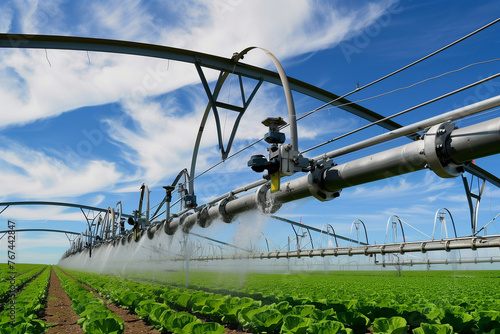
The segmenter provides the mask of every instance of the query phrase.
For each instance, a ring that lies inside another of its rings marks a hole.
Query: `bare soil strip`
[[[47,334],[77,334],[84,333],[82,329],[77,323],[78,319],[80,318],[71,308],[72,303],[65,291],[62,288],[61,282],[52,268],[51,267],[51,272],[47,297],[47,307],[43,309],[39,317],[41,320],[54,325],[48,329]]]
[[[133,334],[137,333],[144,334],[161,334],[153,326],[148,324],[143,320],[139,318],[136,314],[132,313],[128,310],[117,306],[101,296],[94,290],[86,285],[82,283],[72,276],[64,272],[67,276],[71,278],[81,284],[84,288],[93,293],[94,297],[99,298],[103,300],[105,305],[110,311],[118,316],[124,320],[124,334]]]
[[[123,334],[144,333],[156,333],[161,334],[153,326],[149,325],[137,316],[136,314],[132,313],[128,310],[121,307],[117,306],[101,296],[95,291],[72,276],[63,271],[67,276],[80,283],[86,289],[92,292],[94,296],[103,300],[105,304],[113,313],[117,315],[124,320],[125,329]],[[248,334],[248,331],[243,331],[232,329],[225,327],[224,333],[233,334]],[[141,326],[135,326],[139,329],[135,329],[131,327],[130,331],[127,331],[127,322],[129,325],[136,324]],[[141,328],[144,329],[144,327],[152,328],[148,331],[140,331]],[[200,320],[204,322],[206,320],[201,318]]]

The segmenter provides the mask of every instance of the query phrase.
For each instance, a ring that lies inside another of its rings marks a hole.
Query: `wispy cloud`
[[[389,217],[393,215],[397,215],[403,217],[420,217],[424,215],[433,215],[436,210],[432,209],[430,206],[422,204],[416,204],[409,206],[397,206],[386,208],[383,212]]]
[[[169,6],[161,7],[166,12],[156,13],[149,10],[150,6],[136,0],[106,2],[94,1],[80,8],[82,21],[64,25],[64,15],[58,0],[43,4],[36,2],[18,6],[31,17],[58,15],[58,23],[37,21],[33,18],[30,22],[40,33],[81,34],[83,22],[95,30],[89,32],[92,36],[141,41],[145,41],[223,55],[227,57],[250,45],[265,46],[281,58],[285,58],[330,47],[372,22],[389,3],[369,4],[347,13],[328,5],[320,10],[311,2],[300,2],[292,3],[280,1],[271,3],[260,1],[238,3],[221,21],[219,9],[207,2],[189,2],[182,6],[171,5],[171,10],[185,10],[180,20],[171,25],[162,16],[172,17]],[[23,87],[16,89],[11,84],[0,91],[8,106],[20,111],[13,115],[3,116],[2,125],[30,122],[39,118],[50,117],[86,105],[94,105],[116,101],[142,84],[151,70],[156,71],[159,64],[166,68],[166,62],[136,57],[122,57],[115,55],[92,55],[89,65],[86,52],[78,52],[42,51],[41,50],[9,52],[0,56],[3,65],[1,69],[7,70],[24,83]],[[168,79],[156,84],[154,88],[143,89],[146,96],[158,95],[198,81],[196,71],[180,66],[172,69]],[[246,57],[252,64],[263,65],[269,64],[269,60],[262,52]],[[259,17],[259,24],[255,24],[255,17]],[[87,24],[90,17],[92,24]]]
[[[134,127],[129,129],[120,119],[108,119],[109,124],[117,125],[110,134],[124,152],[125,159],[138,169],[131,173],[131,179],[142,178],[153,184],[184,167],[189,161],[198,121],[206,103],[206,98],[201,91],[191,91],[191,110],[181,109],[168,99],[154,100],[158,96],[200,82],[193,66],[166,61],[110,54],[47,50],[1,50],[0,55],[0,73],[5,80],[0,90],[0,98],[5,109],[17,112],[0,113],[1,127],[20,126],[82,107],[99,105],[119,101]],[[47,1],[23,1],[16,4],[23,32],[48,34],[81,35],[148,42],[228,56],[250,45],[266,47],[283,59],[331,47],[374,21],[391,2],[368,3],[358,8],[344,8],[327,3],[319,7],[314,2],[258,1],[246,2],[232,1],[221,7],[209,1],[167,2],[146,2],[138,0],[116,1],[94,1],[74,5],[70,10],[79,12],[78,17],[70,14],[68,5],[59,0]],[[121,177],[111,162],[93,161],[73,172],[56,158],[41,152],[25,152],[31,155],[30,159],[6,148],[4,163],[9,166],[9,175],[2,178],[8,190],[4,195],[31,196],[30,188],[39,190],[38,194],[49,197],[82,194],[112,186]],[[260,100],[256,99],[242,122],[235,146],[260,136],[264,132],[260,120],[275,113],[282,98],[259,92]],[[210,155],[216,142],[213,121],[209,121],[199,162],[199,169],[209,165]],[[263,52],[252,52],[244,61],[265,67],[271,62]],[[306,125],[301,128],[302,138],[313,138],[327,130]],[[39,162],[43,168],[34,170],[25,165]],[[11,12],[4,11],[5,22],[11,21]],[[217,72],[207,71],[209,79],[216,79]],[[77,181],[70,178],[76,173],[80,176]],[[16,187],[9,180],[16,180]],[[259,16],[259,25],[254,21]]]
[[[53,221],[72,222],[85,222],[84,217],[78,209],[71,209],[54,206],[11,206],[4,211],[3,216],[15,221],[35,221],[39,222],[49,220]],[[82,227],[79,224],[78,227]]]
[[[80,9],[85,12],[85,18],[88,19],[88,24],[78,26],[77,32],[92,36],[100,36],[104,38],[118,38],[124,40],[147,41],[158,42],[157,33],[161,30],[161,26],[155,21],[155,17],[159,14],[150,9],[147,2],[139,0],[129,0],[121,1],[114,0],[110,1],[91,1],[81,5]]]
[[[29,263],[56,264],[60,258],[62,253],[69,247],[69,243],[68,239],[64,234],[46,233],[39,233],[35,238],[33,234],[19,232],[16,236],[16,263]],[[7,238],[0,239],[0,247],[7,249]],[[3,263],[7,263],[7,251],[0,259]]]
[[[2,169],[0,176],[0,183],[2,187],[2,198],[12,197],[17,198],[54,198],[71,197],[112,188],[120,179],[122,174],[116,170],[114,163],[94,160],[76,167],[70,166],[63,161],[49,156],[42,152],[33,150],[4,138],[0,147],[0,165]]]
[[[2,4],[4,5],[0,5],[0,32],[8,32],[11,28],[14,13],[13,9],[7,6],[7,4]]]
[[[67,158],[55,152],[35,150],[10,140],[3,140],[0,147],[2,172],[0,183],[3,198],[34,198],[55,199],[80,196],[91,193],[136,190],[140,181],[155,185],[189,165],[198,124],[207,101],[203,91],[197,85],[199,78],[193,66],[169,61],[94,52],[43,50],[0,50],[0,74],[3,78],[0,93],[2,108],[16,112],[0,112],[0,128],[10,128],[52,118],[79,108],[118,102],[121,107],[120,115],[105,115],[109,129],[108,134],[117,146],[128,169],[119,168],[117,162],[96,159],[70,165]],[[100,37],[154,43],[221,55],[227,57],[249,46],[261,46],[270,50],[283,61],[305,54],[332,47],[374,22],[392,2],[388,1],[367,3],[356,8],[323,2],[320,7],[315,1],[290,2],[286,1],[267,2],[262,0],[249,2],[229,1],[222,7],[209,0],[178,2],[128,0],[96,1],[69,5],[61,0],[15,2],[16,22],[13,10],[1,11],[1,28],[18,27],[16,32]],[[259,123],[267,116],[285,116],[282,88],[272,90],[260,90],[241,123],[233,151],[262,136],[266,129]],[[213,119],[209,116],[198,161],[198,171],[208,167],[220,158],[216,148],[217,139]],[[336,130],[332,125],[322,122],[320,126],[305,122],[299,126],[302,139],[313,139],[322,134]],[[244,62],[259,66],[270,66],[270,61],[264,53],[255,50],[245,57]],[[222,183],[208,182],[205,187],[223,192],[241,181],[233,175]],[[34,219],[44,212],[31,210],[24,213],[12,211],[18,219]],[[70,215],[63,211],[46,212],[54,219],[70,219]],[[241,166],[229,160],[225,165],[225,171],[240,170]],[[223,137],[228,137],[232,119],[229,111]],[[234,99],[238,90],[234,84],[224,97]],[[336,119],[335,125],[339,129],[348,125],[349,120]],[[180,87],[189,98],[180,97],[174,92]],[[218,75],[215,71],[206,71],[211,81]],[[104,200],[103,196],[95,198],[96,206]],[[208,198],[213,195],[207,193],[200,197]]]

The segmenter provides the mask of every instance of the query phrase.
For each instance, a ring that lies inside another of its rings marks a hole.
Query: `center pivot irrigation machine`
[[[60,261],[69,267],[72,262],[86,263],[100,257],[112,262],[124,257],[123,249],[131,249],[134,255],[140,245],[162,254],[164,260],[208,260],[301,258],[349,255],[363,255],[371,257],[378,264],[377,255],[394,254],[394,262],[412,264],[410,260],[400,260],[399,256],[406,253],[488,248],[500,246],[500,235],[477,235],[485,228],[478,226],[477,212],[482,190],[477,194],[471,191],[466,176],[472,175],[485,182],[500,188],[500,179],[471,162],[476,159],[500,153],[500,117],[459,129],[454,123],[459,119],[500,106],[500,96],[496,96],[404,126],[394,122],[391,118],[411,111],[498,77],[500,73],[478,81],[388,117],[383,116],[346,99],[347,96],[412,66],[457,43],[453,43],[399,70],[343,96],[337,95],[288,76],[274,55],[265,49],[249,48],[228,58],[162,46],[122,41],[74,37],[0,34],[0,48],[15,48],[76,50],[124,54],[165,59],[192,64],[196,69],[208,100],[195,141],[190,168],[182,169],[170,185],[164,187],[165,195],[159,205],[151,206],[148,185],[142,184],[138,209],[130,213],[124,213],[120,204],[104,209],[75,204],[47,202],[0,202],[4,209],[13,205],[61,205],[79,207],[88,223],[87,230],[70,240],[70,247]],[[336,234],[333,225],[320,229],[273,215],[285,204],[311,196],[322,202],[328,202],[340,196],[343,189],[428,168],[441,178],[463,178],[471,219],[471,235],[460,237],[447,230],[446,219],[452,216],[445,208],[437,212],[433,236],[424,241],[405,242],[403,222],[397,215],[390,218],[387,224],[386,241],[382,244],[371,244],[363,222],[357,219],[352,227],[358,235],[357,240]],[[212,114],[215,120],[222,162],[240,152],[229,155],[240,121],[263,83],[282,85],[285,94],[288,113],[288,123],[281,117],[270,117],[261,122],[268,129],[263,139],[268,144],[267,153],[254,155],[244,163],[255,172],[265,174],[259,180],[216,197],[204,204],[198,203],[195,183],[196,167],[201,140],[208,118]],[[257,251],[206,237],[212,244],[212,252],[196,252],[196,245],[179,253],[166,252],[172,246],[165,244],[170,236],[181,235],[186,239],[195,224],[207,229],[216,218],[230,224],[239,214],[256,209],[270,217],[290,224],[296,237],[289,237],[288,249],[271,249],[272,244],[266,237],[267,251]],[[337,107],[367,120],[370,124],[331,140],[331,142],[374,125],[382,127],[388,132],[315,156],[308,156],[308,152],[317,147],[300,151],[296,117],[292,90],[326,103],[323,107]],[[335,163],[337,157],[401,137],[407,137],[407,144],[340,164]],[[241,104],[237,105],[220,101],[219,94],[229,75],[236,75],[239,81]],[[276,72],[242,63],[244,56],[250,52],[263,52],[272,59]],[[219,109],[234,111],[237,115],[229,140],[224,144]],[[320,247],[311,238],[312,231],[335,239],[335,243]],[[205,73],[206,68],[220,72],[214,88],[210,86]],[[400,228],[404,241],[388,243],[387,235],[396,234]],[[244,79],[254,79],[256,83],[249,93],[245,90]],[[338,247],[338,239],[356,242],[352,246]],[[446,238],[435,237],[438,226],[446,231]],[[231,251],[217,250],[217,244],[230,247]],[[286,141],[284,128],[289,128],[290,143]],[[430,259],[420,264],[445,263]],[[495,256],[487,261],[499,261]],[[477,33],[486,26],[461,39]],[[179,198],[173,201],[175,192]]]

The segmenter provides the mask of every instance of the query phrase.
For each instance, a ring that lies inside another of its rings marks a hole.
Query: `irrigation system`
[[[164,187],[166,196],[155,206],[151,206],[148,185],[141,184],[138,209],[124,214],[120,202],[106,209],[70,203],[34,201],[0,203],[0,214],[11,206],[26,205],[52,205],[77,208],[83,213],[87,228],[70,241],[70,247],[61,260],[65,263],[100,256],[119,257],[125,247],[145,248],[156,239],[182,234],[182,252],[173,252],[162,246],[154,246],[163,259],[182,261],[192,260],[201,261],[220,260],[331,257],[362,255],[373,258],[375,264],[394,265],[396,257],[382,260],[376,258],[387,254],[426,253],[434,251],[471,250],[500,247],[500,235],[477,236],[485,227],[478,227],[478,208],[485,182],[500,187],[500,178],[472,163],[475,159],[500,154],[500,117],[461,128],[456,127],[456,120],[500,107],[500,96],[496,96],[404,126],[375,112],[350,101],[345,96],[340,96],[288,76],[276,57],[268,49],[248,48],[227,58],[186,50],[156,45],[104,39],[58,36],[0,34],[0,48],[77,50],[123,54],[164,59],[191,64],[195,67],[208,101],[195,142],[190,166],[181,170],[172,183]],[[356,238],[336,234],[333,226],[322,229],[276,215],[282,205],[311,196],[321,202],[330,201],[340,196],[343,189],[422,170],[429,169],[442,178],[462,178],[471,219],[471,235],[458,237],[451,212],[444,208],[437,211],[432,237],[421,232],[426,238],[422,241],[406,242],[404,228],[409,226],[396,215],[387,222],[386,239],[383,244],[370,244],[366,227],[360,219],[352,223]],[[198,203],[196,181],[196,167],[201,140],[210,114],[215,120],[219,149],[222,161],[232,157],[231,148],[241,119],[264,82],[282,86],[286,99],[289,124],[279,117],[270,117],[262,122],[268,131],[262,139],[268,144],[267,153],[253,155],[245,164],[257,173],[265,173],[261,179],[223,194],[214,194],[214,199],[206,203]],[[311,149],[300,151],[297,122],[292,92],[300,93],[344,110],[386,130],[383,134],[312,157],[306,155]],[[207,229],[215,219],[231,224],[242,213],[256,210],[292,227],[293,231],[285,250],[269,248],[264,252],[244,248],[190,232],[195,225]],[[334,162],[334,158],[401,137],[407,138],[407,144],[340,164]],[[228,75],[238,76],[241,105],[235,105],[219,100],[219,95]],[[197,253],[195,247],[188,250],[187,235],[209,240],[220,247],[228,245],[232,252],[218,251],[215,245],[212,254]],[[242,58],[250,52],[264,52],[272,61],[277,72],[242,63]],[[228,141],[224,145],[220,115],[220,109],[236,112],[237,116]],[[446,259],[428,259],[424,260],[396,260],[401,265],[451,263]],[[312,234],[335,238],[335,243],[326,247],[314,247]],[[473,193],[465,175],[472,175],[483,181],[478,193]],[[498,262],[498,256],[485,259],[458,259],[457,263]],[[219,71],[213,90],[205,73],[206,69]],[[500,76],[498,74],[463,87],[447,96]],[[245,92],[244,77],[256,81],[253,89]],[[290,142],[286,142],[282,129],[290,127]],[[353,243],[348,247],[338,247],[338,239]],[[447,218],[451,220],[454,232],[448,231]],[[76,232],[64,231],[53,231],[71,234]],[[174,192],[179,198],[173,202]],[[399,232],[403,241],[397,241]]]

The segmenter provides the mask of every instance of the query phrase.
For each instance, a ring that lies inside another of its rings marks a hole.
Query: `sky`
[[[151,204],[158,204],[164,196],[163,186],[171,183],[179,171],[189,166],[195,138],[207,100],[194,65],[145,57],[80,51],[0,49],[0,201],[59,201],[108,208],[121,201],[124,213],[130,213],[138,207],[141,183],[146,183],[151,191]],[[149,43],[191,50],[228,58],[249,46],[259,46],[272,52],[281,62],[287,75],[340,95],[371,82],[436,50],[496,19],[500,10],[499,1],[284,1],[200,0],[176,1],[104,0],[78,1],[50,0],[43,1],[7,0],[0,3],[0,33],[17,33],[93,37]],[[391,216],[396,215],[405,221],[406,241],[424,240],[432,233],[436,211],[445,207],[452,213],[459,236],[470,235],[470,218],[462,178],[443,179],[426,170],[343,190],[340,197],[330,202],[321,202],[311,198],[283,205],[276,215],[321,228],[332,225],[338,234],[358,238],[354,223],[358,218],[365,223],[371,243],[386,241],[386,225]],[[390,115],[496,73],[500,63],[496,60],[500,46],[500,24],[496,24],[459,44],[388,79],[349,96],[350,100],[385,116]],[[259,143],[196,179],[195,190],[199,204],[261,178],[246,166],[252,154],[266,154],[266,143]],[[85,216],[77,209],[48,206],[10,206],[0,216],[0,230],[7,230],[9,220],[15,222],[17,228],[44,228],[83,232],[86,227]],[[261,138],[267,130],[260,122],[267,117],[288,116],[282,87],[264,83],[243,118],[231,152],[236,151]],[[303,150],[366,124],[365,120],[339,109],[326,108],[298,122],[299,149]],[[16,242],[17,261],[27,263],[56,263],[70,244],[64,234],[18,232]],[[499,78],[394,119],[405,125],[500,94]],[[196,175],[220,161],[214,118],[210,115],[201,145]],[[239,221],[231,225],[217,224],[206,229],[194,228],[198,233],[236,244],[250,221]],[[487,225],[500,211],[500,190],[486,183],[480,207],[479,226]],[[284,223],[270,219],[255,229],[283,248],[294,231]],[[382,128],[374,127],[304,154],[311,157],[385,132]],[[342,163],[409,142],[405,137],[391,142],[340,157],[334,162]],[[319,101],[294,92],[296,114],[301,115],[322,105]],[[254,49],[242,62],[276,71],[265,53]],[[220,95],[228,103],[240,98],[237,76],[229,77]],[[476,159],[479,166],[498,176],[499,156]],[[499,117],[499,110],[455,122],[460,127]],[[231,132],[234,112],[222,111],[221,116],[225,141]],[[2,263],[7,259],[7,238],[1,238],[0,245]],[[499,234],[500,225],[494,222],[487,228],[488,234]],[[212,85],[219,73],[207,69],[206,74]],[[244,85],[249,92],[255,83],[248,79]],[[425,80],[414,87],[399,90]]]

